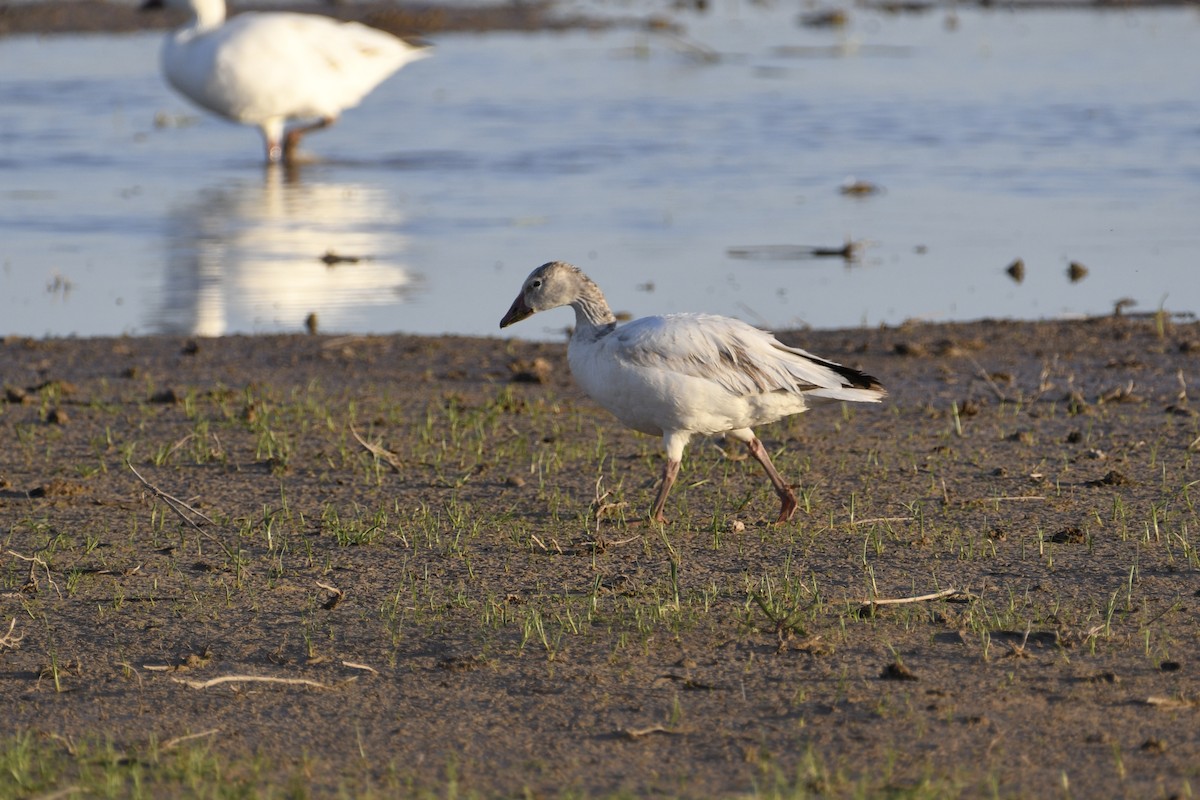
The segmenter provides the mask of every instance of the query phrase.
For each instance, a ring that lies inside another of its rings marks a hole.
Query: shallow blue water
[[[709,15],[685,16],[687,42],[636,32],[458,35],[437,39],[435,56],[403,69],[333,127],[305,140],[314,161],[291,175],[262,167],[258,134],[194,110],[164,86],[157,69],[158,35],[0,39],[0,334],[63,335],[293,331],[314,311],[324,331],[491,334],[529,269],[551,258],[575,261],[597,278],[615,308],[636,314],[690,310],[731,314],[771,328],[897,323],[907,319],[1033,318],[1105,312],[1126,296],[1146,310],[1200,311],[1200,47],[1200,15],[1188,9],[1093,12],[960,11],[951,30],[945,12],[889,17],[855,10],[848,31],[811,30],[794,24],[802,6],[719,3]],[[730,249],[768,255],[763,245],[838,246],[848,239],[864,243],[861,259],[737,258]],[[512,332],[525,337],[555,336],[572,318],[564,311],[537,317]],[[883,192],[860,199],[839,191],[851,176],[878,184]],[[1019,256],[1027,275],[1018,285],[1003,270]],[[329,267],[319,259],[329,252],[362,259]],[[1078,284],[1065,276],[1071,260],[1090,271]]]

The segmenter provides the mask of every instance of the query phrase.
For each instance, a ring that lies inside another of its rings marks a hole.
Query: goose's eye
[[[542,283],[541,279],[536,279],[530,283],[530,288],[537,289],[541,287]]]

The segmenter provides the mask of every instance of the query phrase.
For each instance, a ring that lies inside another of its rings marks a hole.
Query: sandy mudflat
[[[0,707],[4,708],[0,797],[64,791],[171,794],[402,796],[961,796],[1188,797],[1200,782],[1200,524],[1195,505],[1200,422],[1190,400],[1200,359],[1200,326],[1126,317],[1057,323],[994,322],[786,334],[781,338],[878,375],[892,393],[881,407],[826,407],[758,432],[804,501],[792,524],[771,526],[778,504],[755,464],[697,440],[686,457],[665,530],[641,523],[661,464],[658,441],[624,430],[572,387],[561,346],[489,339],[389,337],[276,337],[7,340],[0,347],[5,402],[0,403],[0,635]],[[863,600],[921,595],[958,588],[952,597],[871,609]],[[200,512],[186,525],[157,490]]]

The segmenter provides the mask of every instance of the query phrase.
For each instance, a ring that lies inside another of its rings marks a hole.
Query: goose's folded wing
[[[639,319],[615,330],[610,344],[616,357],[633,365],[712,381],[738,397],[782,391],[809,394],[836,400],[879,401],[885,394],[878,381],[857,371],[817,357],[800,349],[785,346],[771,335],[739,321],[719,316],[683,314]]]

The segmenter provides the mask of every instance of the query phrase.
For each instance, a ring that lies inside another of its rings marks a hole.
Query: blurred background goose
[[[162,52],[162,68],[169,85],[197,105],[235,122],[257,126],[263,135],[268,162],[292,161],[301,135],[334,123],[342,111],[355,106],[382,81],[408,63],[428,55],[427,50],[379,30],[353,22],[344,22],[318,15],[283,12],[244,13],[227,20],[224,0],[146,0],[142,9],[176,8],[188,11],[190,20],[166,38]],[[284,132],[288,120],[300,120],[304,123]]]
[[[722,434],[745,444],[750,454],[761,464],[781,502],[777,523],[790,520],[798,507],[795,492],[780,476],[752,427],[805,411],[817,401],[879,402],[887,393],[874,377],[780,343],[774,336],[733,318],[701,314],[677,314],[642,318],[619,326],[599,287],[577,267],[563,262],[549,262],[532,271],[500,325],[501,329],[541,311],[568,305],[575,310],[576,322],[567,351],[572,375],[588,395],[633,430],[662,437],[667,459],[650,518],[667,523],[662,510],[679,470],[683,451],[693,435]]]

